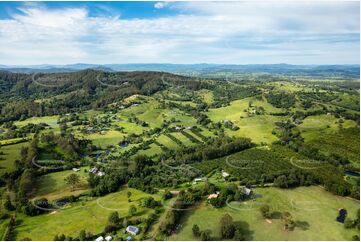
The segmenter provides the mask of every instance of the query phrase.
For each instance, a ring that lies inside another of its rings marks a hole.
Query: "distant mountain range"
[[[87,69],[92,69],[110,72],[115,71],[158,71],[182,74],[209,75],[220,73],[253,74],[251,73],[278,75],[284,75],[303,76],[301,75],[320,77],[331,77],[354,78],[359,79],[360,75],[360,65],[301,65],[279,64],[252,64],[244,65],[222,64],[159,64],[155,63],[145,64],[105,64],[101,65],[97,64],[93,64],[77,63],[78,64],[58,65],[32,65],[22,66],[0,65],[0,71],[7,71],[19,73],[33,73],[38,72],[47,73],[72,72]]]

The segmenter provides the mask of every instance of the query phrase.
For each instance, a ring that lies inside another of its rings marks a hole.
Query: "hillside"
[[[220,220],[225,218],[234,226],[237,240],[268,240],[271,232],[273,240],[327,240],[331,239],[352,240],[357,232],[357,212],[359,208],[359,99],[359,81],[344,79],[338,80],[304,76],[293,77],[273,75],[255,78],[233,74],[230,79],[222,77],[222,72],[214,72],[218,78],[207,75],[198,78],[152,71],[116,72],[88,69],[74,72],[29,74],[0,72],[0,193],[4,201],[1,208],[0,235],[4,238],[16,240],[82,240],[94,240],[100,236],[111,236],[117,240],[124,240],[130,235],[124,230],[130,224],[139,228],[139,234],[130,236],[135,240],[192,240],[205,239],[222,240],[224,235],[218,231],[221,225]],[[348,227],[336,221],[339,208],[348,210]],[[199,227],[201,235],[193,232]]]

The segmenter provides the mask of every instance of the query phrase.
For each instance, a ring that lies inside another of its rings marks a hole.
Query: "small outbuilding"
[[[135,226],[128,226],[126,229],[127,232],[135,236],[136,235],[139,233],[139,228]]]
[[[244,186],[243,193],[244,195],[248,196],[252,195],[252,189],[245,187]]]
[[[107,241],[111,241],[112,240],[112,236],[108,235],[110,236],[106,236],[105,239]]]
[[[94,167],[88,172],[95,174],[99,171],[98,170],[96,167]]]
[[[227,172],[222,170],[222,176],[225,178],[229,176],[229,172],[228,174]]]

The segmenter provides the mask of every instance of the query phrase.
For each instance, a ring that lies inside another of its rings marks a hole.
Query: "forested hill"
[[[217,73],[221,73],[250,74],[286,75],[295,77],[302,76],[315,77],[325,79],[333,78],[352,79],[359,79],[360,73],[360,65],[302,65],[280,64],[248,64],[244,65],[232,64],[170,64],[162,63],[137,64],[93,64],[77,63],[79,64],[59,65],[46,65],[24,66],[12,66],[0,65],[0,71],[3,70],[20,73],[30,73],[39,72],[48,73],[73,72],[86,69],[90,69],[106,71],[159,71],[166,72],[190,74],[190,73],[204,76]]]
[[[103,107],[108,104],[124,99],[126,97],[136,94],[150,95],[158,91],[163,90],[170,85],[180,85],[195,90],[203,88],[205,84],[189,77],[186,77],[163,72],[143,72],[139,71],[133,72],[107,72],[96,70],[89,69],[81,71],[68,73],[52,73],[26,74],[6,72],[0,72],[0,108],[1,112],[0,123],[11,120],[16,120],[27,117],[36,116],[51,115],[94,108]]]

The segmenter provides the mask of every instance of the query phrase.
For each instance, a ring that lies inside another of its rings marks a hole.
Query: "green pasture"
[[[3,146],[0,148],[0,152],[3,152],[4,154],[5,155],[0,155],[0,173],[1,175],[7,172],[13,171],[15,168],[14,164],[15,160],[20,159],[20,153],[21,147],[25,147],[28,146],[28,142],[23,142],[25,143],[20,143],[16,144]]]
[[[240,129],[236,131],[231,131],[233,130],[226,129],[226,133],[232,136],[243,137],[247,137],[251,138],[253,142],[258,143],[263,142],[270,143],[277,140],[276,136],[272,134],[272,131],[275,127],[275,121],[282,121],[283,117],[267,115],[256,115],[256,116],[245,118],[240,119],[234,122]]]
[[[192,225],[197,224],[201,230],[208,229],[212,231],[211,234],[212,240],[220,240],[219,222],[222,215],[227,213],[231,215],[235,221],[241,221],[246,235],[246,240],[259,240],[269,241],[276,240],[280,241],[297,240],[351,240],[352,236],[359,233],[356,229],[346,230],[342,224],[336,222],[339,208],[346,208],[349,214],[349,217],[354,218],[359,207],[359,202],[348,198],[335,196],[327,192],[321,187],[301,187],[296,189],[258,188],[254,190],[258,198],[244,202],[232,202],[223,208],[217,209],[206,203],[188,211],[183,217],[181,222],[182,226],[178,232],[170,237],[169,240],[197,240],[192,233]],[[291,213],[296,224],[294,231],[284,231],[280,217],[280,213],[287,211]],[[261,215],[259,209],[264,204],[268,204],[273,212],[273,218],[268,223]]]
[[[33,117],[26,119],[22,121],[15,122],[15,125],[19,127],[25,126],[26,125],[30,123],[37,124],[41,123],[45,123],[52,127],[53,128],[58,127],[57,121],[59,117],[59,116],[55,115],[57,116],[51,116],[37,117]]]
[[[94,145],[101,146],[99,147],[105,148],[110,145],[114,145],[117,146],[118,144],[125,136],[124,134],[118,131],[112,130],[107,130],[109,131],[105,131],[105,134],[95,133],[84,136],[86,137],[91,140],[92,140]]]
[[[114,211],[118,211],[121,217],[127,217],[130,205],[134,205],[137,209],[137,212],[133,218],[144,218],[153,210],[139,206],[139,202],[144,198],[149,196],[153,196],[157,200],[161,200],[159,195],[150,195],[135,189],[127,188],[123,188],[118,192],[110,194],[103,197],[85,198],[81,201],[68,205],[63,208],[53,212],[33,217],[29,217],[19,214],[18,219],[21,223],[15,228],[16,239],[19,240],[26,237],[30,238],[33,240],[53,240],[54,236],[63,233],[74,237],[77,236],[81,228],[94,234],[102,232],[107,222],[109,214]],[[128,203],[127,193],[129,190],[132,194],[130,203]]]
[[[88,167],[86,168],[81,168],[81,171],[76,172],[71,170],[61,171],[57,172],[53,172],[39,177],[37,183],[36,187],[36,191],[34,194],[34,198],[41,198],[43,197],[49,200],[54,200],[66,196],[73,195],[77,195],[84,192],[88,190],[89,188],[87,181],[89,169]],[[73,192],[70,187],[70,186],[66,184],[65,179],[68,176],[73,173],[80,175],[80,182],[74,190]]]

